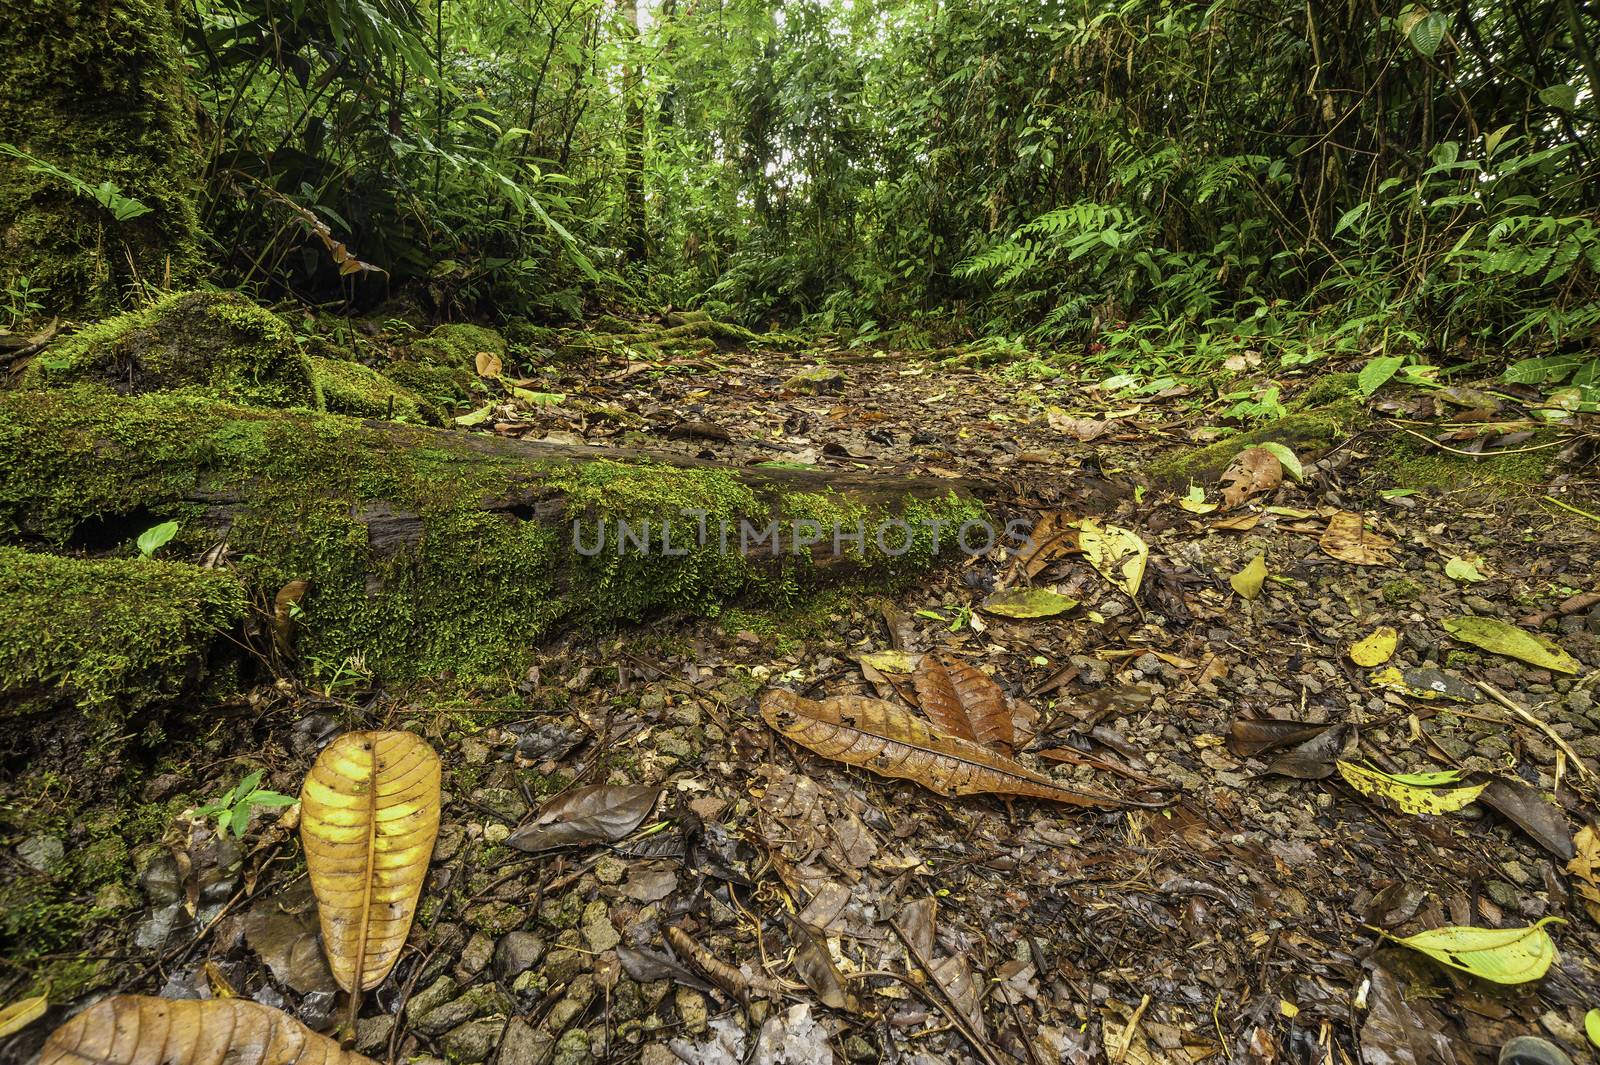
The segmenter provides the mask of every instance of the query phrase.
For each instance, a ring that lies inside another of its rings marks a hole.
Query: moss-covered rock
[[[470,399],[478,382],[475,361],[478,352],[486,352],[504,360],[508,347],[500,334],[489,328],[467,323],[453,323],[439,326],[426,336],[413,342],[402,357],[395,360],[383,371],[388,378],[429,402],[446,405]]]
[[[213,645],[244,616],[246,594],[232,574],[184,564],[146,559],[83,560],[0,547],[0,717],[73,706],[111,725],[154,703],[190,694],[203,679]]]
[[[405,423],[440,425],[443,421],[435,407],[410,390],[392,381],[377,370],[354,361],[311,356],[312,371],[328,411],[358,417],[387,419]]]
[[[194,291],[170,294],[142,310],[118,315],[88,327],[52,346],[30,367],[27,383],[48,386],[95,380],[122,394],[195,389],[221,398],[258,406],[319,408],[322,402],[310,361],[301,350],[288,326],[273,313],[234,293]]]
[[[10,143],[94,188],[108,181],[150,210],[123,221],[61,177],[39,172],[24,160],[0,154],[0,283],[26,276],[52,312],[88,314],[112,311],[135,280],[151,284],[192,279],[201,261],[195,200],[200,172],[197,132],[185,85],[171,5],[152,0],[13,0],[0,21],[0,142]]]
[[[246,581],[270,594],[293,579],[311,580],[297,650],[315,670],[358,659],[387,679],[453,672],[465,676],[517,676],[540,636],[563,621],[614,622],[666,611],[714,613],[729,599],[780,601],[834,575],[891,582],[928,565],[938,548],[930,521],[944,522],[943,547],[953,546],[953,523],[982,514],[979,505],[939,489],[922,498],[889,495],[849,483],[843,492],[792,488],[806,476],[788,471],[693,469],[596,461],[521,442],[303,413],[268,412],[164,393],[120,399],[101,387],[0,394],[0,529],[65,546],[169,517],[183,524],[172,550],[199,550],[225,535]],[[890,527],[882,549],[869,532],[860,550],[847,538],[840,559],[790,552],[795,522],[868,527],[886,516],[904,520],[908,531]],[[776,521],[786,549],[774,554],[770,538],[741,537],[741,518],[761,533]],[[640,546],[617,548],[629,533]],[[663,522],[677,523],[667,544]],[[710,535],[696,535],[702,516]]]

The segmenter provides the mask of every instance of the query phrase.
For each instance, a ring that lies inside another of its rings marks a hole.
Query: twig
[[[1574,749],[1547,723],[1534,716],[1492,685],[1482,681],[1474,681],[1475,686],[1501,705],[1510,710],[1519,717],[1539,730],[1556,745],[1577,768],[1580,774],[1591,779],[1596,777],[1595,772],[1582,760]]]
[[[936,1005],[951,1023],[959,1030],[986,1065],[1002,1065],[986,1042],[979,1037],[933,971],[930,964],[896,921],[889,921],[890,926],[903,943],[908,954],[926,974],[932,987],[936,992]]]
[[[1600,515],[1591,512],[1580,508],[1547,494],[1543,497],[1544,501],[1551,503],[1561,508],[1600,524]]]
[[[1563,444],[1565,440],[1557,440],[1525,447],[1499,450],[1492,452],[1472,452],[1451,447],[1434,440],[1423,434],[1391,422],[1394,427],[1427,443],[1432,446],[1453,454],[1479,460],[1543,450]]]

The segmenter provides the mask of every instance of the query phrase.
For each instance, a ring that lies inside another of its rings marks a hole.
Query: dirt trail
[[[795,378],[815,362],[792,355],[738,352],[685,359],[661,372],[625,360],[557,372],[547,383],[570,401],[501,413],[481,430],[556,442],[662,447],[733,464],[775,462],[981,480],[998,519],[1096,520],[1138,532],[1151,556],[1137,600],[1116,589],[1063,541],[1019,563],[1014,546],[967,558],[892,597],[833,596],[784,616],[730,609],[718,620],[668,619],[634,630],[553,640],[516,700],[433,702],[385,694],[262,692],[247,751],[279,791],[294,792],[320,742],[340,727],[420,727],[444,756],[444,825],[410,952],[368,1004],[356,1046],[374,1059],[480,1062],[893,1062],[1490,1061],[1505,1038],[1538,1031],[1581,1058],[1583,1013],[1600,1002],[1600,931],[1567,864],[1573,832],[1591,820],[1600,747],[1600,605],[1554,615],[1545,633],[1583,665],[1572,677],[1453,641],[1442,622],[1467,615],[1515,621],[1598,589],[1600,525],[1522,488],[1407,482],[1386,427],[1341,440],[1304,474],[1235,508],[1196,513],[1176,505],[1183,486],[1140,484],[1153,459],[1194,447],[1201,422],[1180,388],[1142,401],[1002,368],[942,368],[907,353],[832,361],[833,371]],[[120,958],[117,984],[143,993],[217,994],[223,986],[326,1026],[336,1002],[316,951],[292,951],[315,928],[294,843],[263,814],[242,850],[196,826],[144,868],[145,893],[87,949]],[[853,693],[914,701],[910,680],[884,652],[951,654],[993,675],[1026,733],[1017,758],[1073,787],[1174,802],[1163,810],[1095,811],[981,797],[952,799],[825,760],[774,735],[756,711],[759,691],[776,684],[815,698]],[[1450,924],[1517,927],[1551,915],[1560,958],[1540,983],[1499,989],[1378,939]],[[522,855],[505,841],[545,800],[573,785],[659,785],[656,812],[625,840]],[[1355,792],[1331,764],[1338,755],[1396,773],[1458,768],[1496,791],[1457,814],[1406,815]],[[243,738],[224,729],[144,798],[225,790]],[[1377,564],[1356,566],[1323,550],[1323,530],[1337,511],[1360,513],[1391,545]],[[1029,581],[1082,602],[1060,617],[1011,620],[981,609],[995,590]],[[1400,633],[1391,664],[1407,671],[1412,693],[1383,688],[1346,651],[1385,624]],[[1594,467],[1564,473],[1560,499],[1596,512]],[[1228,581],[1262,552],[1269,577],[1252,602]],[[200,892],[193,920],[170,853],[181,853]],[[1470,561],[1476,582],[1446,575],[1450,559]],[[1431,685],[1469,701],[1418,697]]]

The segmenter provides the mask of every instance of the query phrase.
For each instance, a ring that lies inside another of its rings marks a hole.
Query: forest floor
[[[552,640],[522,686],[521,708],[280,686],[256,693],[250,725],[231,718],[194,742],[192,767],[151,780],[143,800],[220,793],[238,779],[237,755],[268,767],[265,785],[293,795],[323,738],[339,727],[419,727],[444,756],[444,823],[410,951],[365,1008],[356,1049],[380,1061],[809,1065],[827,1062],[1489,1063],[1508,1037],[1541,1033],[1587,1061],[1582,1019],[1600,1000],[1600,900],[1597,842],[1588,833],[1600,764],[1600,597],[1600,485],[1591,445],[1531,484],[1493,475],[1526,455],[1446,461],[1387,417],[1436,437],[1443,410],[1403,394],[1284,483],[1229,509],[1181,508],[1185,484],[1149,479],[1151,465],[1210,438],[1187,385],[1140,397],[1015,367],[944,366],[915,353],[837,354],[809,379],[816,353],[743,352],[555,368],[538,384],[569,402],[503,409],[477,430],[563,442],[646,444],[735,464],[767,461],[980,479],[996,516],[1057,524],[1089,518],[1138,533],[1151,555],[1137,599],[1112,586],[1065,537],[1021,559],[1012,543],[956,562],[890,596],[830,595],[786,613],[744,609]],[[115,962],[115,987],[184,997],[234,993],[281,1006],[316,1028],[330,1028],[337,1009],[292,831],[264,810],[243,845],[215,839],[208,820],[183,821],[142,867],[142,895],[75,949]],[[860,693],[915,706],[909,672],[928,651],[976,664],[1002,686],[1022,737],[1016,758],[1070,786],[1149,801],[1157,808],[1107,811],[978,796],[954,799],[827,760],[774,734],[757,711],[760,692],[776,685],[816,698]],[[1547,917],[1560,955],[1542,981],[1502,988],[1385,940],[1445,925],[1520,927]],[[531,855],[505,845],[568,785],[661,788],[655,810],[624,840],[605,842],[609,818],[553,808],[576,842]],[[1395,773],[1459,769],[1492,788],[1456,814],[1411,815],[1354,789],[1333,764],[1338,757]],[[1514,621],[1534,614],[1582,670],[1572,677],[1453,641],[1442,623],[1465,615]],[[1008,618],[983,609],[989,595],[1031,582],[1082,602],[1060,617]],[[1398,629],[1397,679],[1382,687],[1348,652],[1381,625]],[[1340,511],[1367,516],[1366,565],[1329,554],[1323,532]],[[1263,552],[1268,576],[1253,601],[1229,583]],[[1215,471],[1196,480],[1219,503]],[[62,845],[37,836],[26,856]]]

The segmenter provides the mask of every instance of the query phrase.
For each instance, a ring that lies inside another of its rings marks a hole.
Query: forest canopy
[[[703,305],[718,316],[874,339],[996,336],[1214,361],[1245,345],[1300,363],[1336,351],[1562,355],[1600,324],[1597,19],[1576,0],[1449,5],[945,0],[421,0],[194,0],[165,26],[175,37],[195,152],[197,255],[216,280],[263,295],[375,304],[399,289],[420,289],[435,316],[575,317],[601,306]],[[128,165],[75,174],[72,153],[20,113],[0,126],[9,167],[99,198],[111,273],[123,270],[117,231],[173,197]],[[13,305],[68,306],[72,284],[25,268],[5,278]]]

